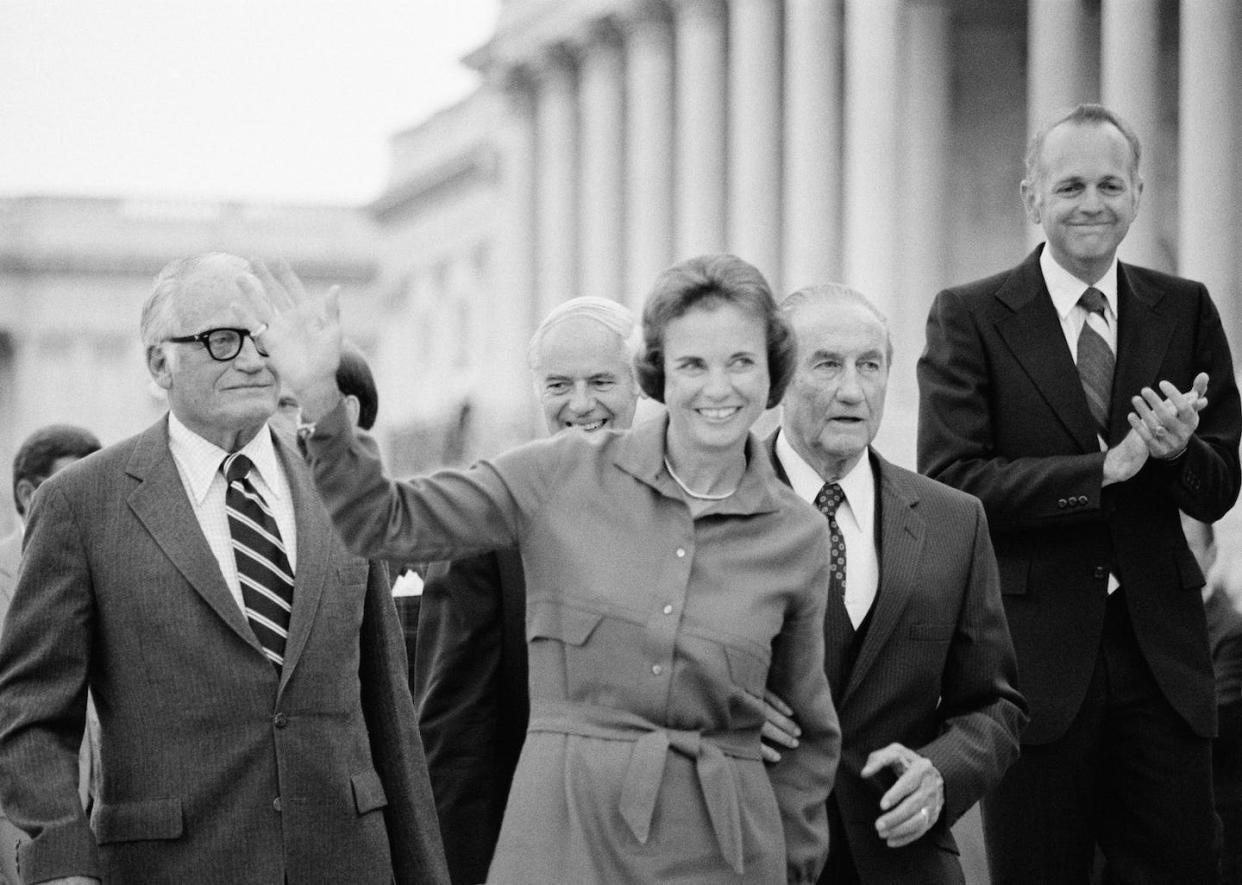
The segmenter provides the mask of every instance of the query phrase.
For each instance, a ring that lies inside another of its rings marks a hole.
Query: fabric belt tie
[[[694,760],[699,783],[722,856],[738,875],[744,872],[739,788],[734,768],[726,757],[761,760],[758,731],[711,733],[661,727],[635,714],[602,706],[564,702],[537,702],[533,704],[528,731],[560,733],[634,742],[620,796],[619,812],[639,844],[647,844],[663,775],[667,753],[671,750]]]

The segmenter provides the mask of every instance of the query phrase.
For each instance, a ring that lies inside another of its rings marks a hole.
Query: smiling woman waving
[[[628,431],[566,434],[524,445],[464,471],[449,470],[399,483],[385,477],[371,441],[354,435],[332,382],[340,336],[335,297],[310,298],[287,269],[263,276],[266,293],[252,289],[256,325],[275,368],[316,423],[305,442],[317,484],[341,536],[356,551],[383,558],[436,559],[518,545],[526,574],[532,716],[488,881],[511,883],[548,882],[813,883],[828,848],[825,804],[838,760],[840,736],[822,664],[827,547],[822,517],[776,478],[764,448],[748,431],[763,409],[778,403],[792,372],[794,341],[761,273],[737,257],[716,254],[684,261],[660,275],[643,312],[644,347],[636,365],[644,392],[667,405],[667,414]],[[803,728],[800,745],[768,769],[759,754],[765,685],[788,700]]]

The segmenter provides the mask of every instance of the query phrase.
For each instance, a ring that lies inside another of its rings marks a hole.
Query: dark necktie
[[[844,493],[838,483],[826,483],[816,496],[814,504],[828,520],[830,543],[830,564],[828,598],[826,614],[826,658],[837,661],[837,675],[843,675],[854,634],[854,628],[845,605],[846,573],[846,550],[844,540],[836,516],[838,508],[845,498]],[[839,691],[841,686],[833,683],[833,691]]]
[[[245,455],[235,453],[224,460],[221,467],[227,479],[226,508],[246,616],[266,655],[279,671],[283,663],[289,625],[294,583],[294,576],[277,526],[268,506],[248,478],[253,465]]]
[[[1088,320],[1084,320],[1077,342],[1077,367],[1088,405],[1099,435],[1107,441],[1111,391],[1115,362],[1115,357],[1107,342]],[[1106,301],[1102,292],[1090,286],[1077,301],[1089,314],[1096,314],[1106,320]]]

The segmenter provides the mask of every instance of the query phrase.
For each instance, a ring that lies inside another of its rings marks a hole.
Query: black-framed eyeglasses
[[[237,357],[243,346],[246,337],[251,337],[259,354],[263,356],[269,355],[247,329],[223,327],[210,329],[194,335],[170,337],[165,340],[174,343],[201,343],[207,350],[212,359],[219,361],[229,361]]]

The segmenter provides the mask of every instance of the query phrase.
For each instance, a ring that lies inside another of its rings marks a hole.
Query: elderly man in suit
[[[1178,509],[1203,522],[1219,519],[1236,500],[1240,482],[1238,450],[1242,416],[1229,347],[1217,310],[1202,284],[1117,261],[1116,252],[1140,206],[1139,140],[1124,122],[1102,105],[1083,105],[1035,135],[1021,189],[1030,221],[1041,225],[1047,240],[1016,268],[938,294],[928,318],[926,349],[918,365],[920,391],[919,466],[926,474],[983,499],[1000,565],[1003,597],[1032,714],[1021,757],[984,804],[985,831],[993,875],[1006,883],[1088,882],[1096,843],[1106,857],[1109,882],[1215,882],[1218,839],[1212,800],[1211,740],[1216,726],[1213,675],[1200,588],[1205,581],[1183,535]]]
[[[409,690],[401,636],[384,569],[348,553],[336,537],[290,439],[273,433],[267,422],[276,407],[279,383],[237,310],[240,276],[253,281],[251,265],[233,256],[215,253],[173,262],[161,272],[143,309],[142,330],[149,372],[168,397],[170,413],[149,429],[59,473],[41,487],[27,527],[26,556],[0,652],[0,800],[32,840],[21,850],[21,873],[26,882],[374,883],[447,881]],[[90,826],[76,798],[73,760],[90,688],[101,723],[102,783]]]
[[[769,444],[779,475],[825,514],[834,560],[826,620],[826,670],[840,718],[843,744],[836,784],[829,799],[830,857],[820,882],[838,885],[853,883],[960,883],[964,878],[950,825],[993,786],[1017,756],[1019,733],[1026,720],[1026,703],[1015,687],[1015,658],[1000,598],[997,570],[983,509],[977,500],[890,463],[871,447],[882,418],[893,349],[885,319],[863,295],[842,285],[828,284],[798,290],[781,303],[799,341],[794,377],[783,399],[781,425]]]
[[[96,436],[84,428],[66,424],[55,424],[38,429],[22,442],[13,461],[13,496],[20,526],[0,543],[0,628],[2,628],[11,604],[20,561],[25,519],[36,489],[49,477],[64,467],[99,450],[102,446]],[[84,807],[88,807],[93,791],[92,779],[97,776],[98,726],[93,704],[88,704],[87,729],[79,751],[79,797]],[[17,864],[18,847],[27,837],[0,813],[0,880],[7,885],[18,885]]]
[[[423,590],[414,672],[420,723],[452,880],[457,885],[471,885],[486,879],[529,717],[525,628],[525,583],[521,559],[515,549],[431,564]],[[595,432],[605,428],[627,429],[633,422],[639,391],[631,363],[639,342],[636,323],[629,309],[615,302],[597,297],[579,297],[559,305],[538,326],[528,346],[528,359],[549,434],[564,431]]]

